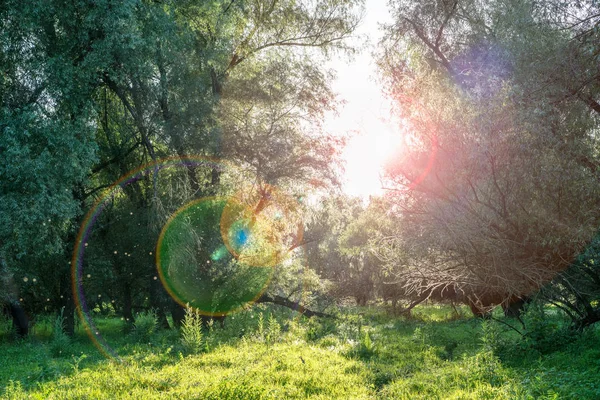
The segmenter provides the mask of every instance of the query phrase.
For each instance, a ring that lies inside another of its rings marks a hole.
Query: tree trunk
[[[331,317],[331,315],[324,313],[303,308],[303,307],[298,304],[280,296],[271,296],[264,294],[257,300],[257,303],[271,303],[283,306],[289,308],[298,312],[308,317],[318,316],[319,317]]]
[[[129,283],[125,283],[123,287],[123,316],[125,319],[126,323],[131,324],[134,322],[134,319],[132,311],[132,306],[131,287]]]
[[[61,303],[62,315],[64,319],[63,324],[64,333],[72,338],[74,336],[75,324],[75,306],[74,301],[71,295],[66,295],[62,295]]]
[[[156,313],[159,328],[168,329],[170,328],[166,315],[165,310],[165,303],[163,300],[165,296],[163,292],[163,288],[159,280],[152,278],[150,282],[150,289],[149,294],[150,306]]]
[[[17,334],[21,337],[24,337],[28,335],[28,325],[29,321],[24,311],[19,302],[15,301],[11,301],[9,306],[13,322],[13,326],[16,330]]]
[[[185,317],[185,309],[180,305],[173,300],[171,300],[172,303],[170,308],[173,321],[174,327],[178,329],[180,328]]]
[[[524,310],[525,305],[529,302],[529,298],[522,299],[518,299],[515,301],[511,302],[507,305],[503,304],[502,309],[503,307],[504,315],[507,317],[519,318],[521,314]]]

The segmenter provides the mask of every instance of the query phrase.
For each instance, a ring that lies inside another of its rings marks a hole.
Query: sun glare
[[[350,62],[339,59],[333,60],[328,66],[337,72],[337,78],[331,86],[345,103],[337,115],[329,114],[325,125],[330,132],[341,135],[355,131],[343,152],[343,159],[345,163],[345,171],[342,177],[344,192],[349,195],[362,197],[365,201],[372,195],[379,195],[383,193],[381,186],[380,176],[383,172],[383,166],[388,159],[401,153],[403,137],[401,125],[392,119],[390,101],[383,96],[381,85],[377,78],[377,69],[373,54],[367,48]],[[369,38],[371,44],[377,43],[381,35],[378,23],[390,22],[391,15],[387,9],[385,0],[371,0],[362,24],[357,31],[357,35],[362,35]]]
[[[363,126],[355,136],[351,138],[343,153],[343,158],[345,162],[344,191],[349,195],[367,198],[372,195],[381,195],[383,191],[380,178],[383,173],[386,162],[400,155],[402,148],[402,135],[397,128],[380,120],[369,121],[368,126]]]

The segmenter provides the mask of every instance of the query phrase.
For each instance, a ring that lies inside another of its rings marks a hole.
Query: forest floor
[[[27,340],[17,340],[7,332],[8,321],[0,325],[0,398],[13,399],[189,399],[466,399],[600,399],[600,328],[594,326],[566,343],[553,343],[548,336],[526,341],[519,339],[519,334],[502,323],[471,318],[463,308],[457,313],[447,306],[425,306],[415,309],[411,319],[389,316],[382,307],[344,309],[337,318],[295,318],[289,311],[257,305],[227,318],[224,329],[216,325],[203,335],[195,354],[182,344],[178,331],[170,329],[144,334],[134,331],[128,332],[120,318],[98,315],[94,320],[106,343],[100,349],[117,352],[120,362],[104,357],[80,325],[73,340],[65,341],[52,335],[53,317],[39,318],[34,332]],[[512,325],[519,324],[514,320],[505,320]],[[550,335],[555,342],[561,338]]]

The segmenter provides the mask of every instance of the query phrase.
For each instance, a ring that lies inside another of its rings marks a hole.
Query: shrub
[[[335,334],[337,331],[336,321],[333,321],[327,318],[319,318],[313,317],[308,320],[306,331],[306,339],[309,341],[316,341],[330,334]],[[357,337],[355,336],[357,329],[356,325],[355,327],[352,322],[347,322],[346,327],[352,332],[348,336]]]
[[[499,325],[498,323],[492,320],[483,320],[482,323],[482,335],[481,339],[483,343],[483,347],[485,351],[491,352],[496,355],[500,355],[506,351],[509,344],[507,340],[503,335],[504,331]]]
[[[369,358],[375,354],[375,345],[370,336],[368,331],[367,330],[361,340],[359,350],[359,355],[363,358]]]
[[[185,316],[181,328],[181,341],[185,352],[189,354],[196,354],[200,352],[202,348],[202,341],[203,337],[202,330],[202,317],[198,310],[194,310],[192,307],[186,307]]]
[[[155,332],[157,327],[158,323],[156,315],[154,311],[145,312],[139,313],[136,317],[134,324],[134,334],[137,339],[141,341],[147,342]]]
[[[17,332],[13,329],[12,322],[9,318],[5,318],[4,316],[0,315],[0,341],[4,339],[4,338],[8,338],[14,336]]]
[[[560,315],[552,316],[547,315],[543,302],[532,302],[527,308],[523,316],[523,320],[526,328],[526,332],[524,337],[526,345],[542,354],[547,354],[553,352],[574,341],[577,337],[577,333],[569,328],[568,321],[560,318]]]

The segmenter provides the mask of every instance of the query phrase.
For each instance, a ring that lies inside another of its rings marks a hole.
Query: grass
[[[118,319],[97,319],[96,323],[106,340],[118,352],[124,363],[106,360],[92,344],[81,327],[70,343],[69,353],[54,357],[51,352],[52,334],[45,327],[27,340],[17,341],[7,331],[0,336],[0,351],[4,361],[0,366],[0,396],[9,399],[86,399],[156,398],[253,399],[587,399],[600,398],[600,331],[591,329],[569,344],[545,355],[533,347],[519,347],[518,334],[496,325],[496,344],[483,341],[482,321],[468,317],[464,309],[458,316],[449,307],[425,306],[416,309],[411,319],[389,317],[381,308],[346,309],[337,319],[301,319],[285,310],[257,305],[227,319],[225,329],[215,326],[201,335],[202,345],[197,352],[188,352],[176,330],[149,332],[148,341],[140,341],[135,332],[123,334],[124,323]]]

